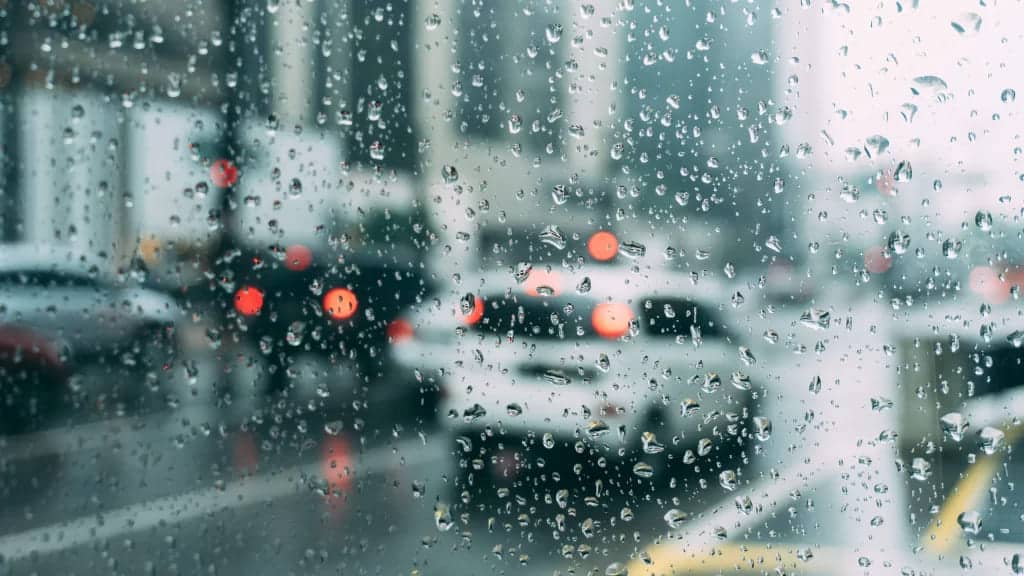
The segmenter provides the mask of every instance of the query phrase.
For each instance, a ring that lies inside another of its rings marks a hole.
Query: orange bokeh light
[[[312,253],[310,249],[305,246],[300,244],[296,244],[288,247],[286,250],[284,264],[287,269],[294,271],[302,271],[309,267],[312,262]]]
[[[352,317],[358,309],[358,300],[354,292],[345,288],[333,288],[324,295],[322,303],[324,311],[334,320],[344,320]]]
[[[474,296],[474,305],[472,310],[467,314],[463,315],[462,319],[465,324],[472,325],[476,324],[482,319],[484,312],[484,304],[482,298],[478,296]]]
[[[608,261],[614,258],[618,252],[618,242],[617,238],[613,233],[606,231],[599,231],[592,235],[588,241],[587,246],[589,254],[595,259],[599,261]]]
[[[251,286],[245,286],[236,291],[234,298],[234,305],[236,310],[241,314],[245,316],[253,316],[259,314],[262,308],[264,301],[264,294],[262,290]]]
[[[592,324],[596,332],[602,337],[610,339],[616,339],[628,333],[630,323],[634,318],[634,314],[631,308],[623,303],[611,302],[613,303],[601,303],[595,306],[592,315]]]

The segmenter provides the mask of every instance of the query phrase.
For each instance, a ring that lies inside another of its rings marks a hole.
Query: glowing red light
[[[867,271],[871,273],[883,273],[889,270],[892,266],[893,260],[890,256],[886,255],[882,247],[875,247],[868,249],[864,254],[864,265]]]
[[[476,324],[482,319],[484,312],[484,304],[482,298],[478,296],[475,296],[473,309],[467,314],[463,315],[462,319],[465,324],[472,325]]]
[[[397,343],[408,341],[414,337],[414,328],[409,321],[402,319],[396,319],[387,325],[386,334],[390,342]]]
[[[241,314],[245,316],[253,316],[259,314],[262,308],[264,301],[264,293],[257,288],[250,286],[245,286],[236,291],[234,298],[234,305],[236,310]]]
[[[296,244],[288,247],[286,250],[284,264],[287,269],[294,271],[302,271],[308,268],[312,262],[312,253],[310,249],[303,245]]]
[[[235,184],[239,176],[239,170],[233,163],[225,159],[218,159],[210,165],[209,174],[211,180],[215,186],[223,188],[229,187]]]
[[[344,320],[352,317],[358,309],[358,300],[354,292],[345,288],[334,288],[327,292],[323,298],[322,305],[325,312],[334,320]]]
[[[628,333],[630,323],[634,317],[632,309],[626,304],[615,302],[611,303],[601,303],[595,306],[592,316],[592,324],[596,332],[602,337],[610,339],[616,339]]]
[[[588,241],[587,246],[589,254],[596,260],[601,261],[607,261],[612,259],[618,254],[618,241],[616,236],[610,232],[606,231],[599,231],[592,235]]]

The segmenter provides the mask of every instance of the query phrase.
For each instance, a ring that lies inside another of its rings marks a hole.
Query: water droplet
[[[518,285],[526,281],[533,269],[532,264],[527,262],[520,262],[515,265],[513,273],[514,278]]]
[[[724,264],[723,271],[727,278],[732,279],[736,278],[736,269],[735,265],[731,262],[727,262]]]
[[[940,77],[932,75],[926,75],[914,78],[914,83],[921,87],[934,91],[946,90],[948,86],[945,80]]]
[[[829,327],[831,319],[830,312],[827,310],[816,308],[810,308],[801,314],[799,321],[804,326],[813,330],[825,330]]]
[[[782,249],[782,245],[780,239],[772,234],[765,242],[765,246],[772,251],[777,253],[781,253]]]
[[[523,412],[521,405],[517,403],[509,403],[506,408],[506,411],[508,415],[513,417],[521,415]]]
[[[463,421],[467,424],[484,417],[487,413],[485,408],[479,404],[475,404],[463,410]]]
[[[370,144],[369,149],[371,159],[379,161],[383,160],[385,156],[385,151],[384,147],[382,143],[378,141],[375,141]]]
[[[999,429],[989,426],[985,426],[979,432],[980,444],[983,452],[989,455],[994,454],[1001,446],[1005,438],[1005,433]]]
[[[1019,330],[1015,330],[1007,336],[1007,341],[1015,348],[1020,348],[1024,343],[1024,331]]]
[[[931,464],[927,461],[920,457],[916,457],[912,460],[911,469],[912,471],[911,478],[918,481],[926,481],[931,475]]]
[[[442,23],[442,19],[440,15],[436,13],[433,13],[425,18],[424,23],[426,30],[431,31],[436,30]]]
[[[646,253],[646,246],[636,241],[625,241],[620,244],[619,249],[621,253],[630,258],[638,258],[643,257]]]
[[[517,134],[521,131],[523,123],[522,117],[518,114],[512,114],[508,120],[508,129],[511,135]]]
[[[980,15],[976,13],[970,12],[961,15],[957,20],[951,21],[951,27],[959,34],[967,36],[975,34],[980,30],[982,23],[982,19]]]
[[[912,180],[913,173],[910,161],[903,160],[899,162],[893,175],[895,182],[908,182]]]
[[[901,230],[897,230],[890,234],[887,241],[887,246],[890,251],[898,255],[906,254],[911,244],[911,239],[909,234]]]
[[[539,239],[544,243],[554,247],[560,250],[566,248],[566,240],[564,235],[557,225],[548,225],[543,229],[539,235]]]
[[[942,245],[942,254],[948,259],[957,259],[962,248],[962,242],[958,240],[950,238],[947,238]]]
[[[969,510],[960,513],[957,517],[957,522],[963,531],[968,534],[974,535],[978,534],[982,526],[982,521],[981,516],[977,511]]]
[[[704,375],[701,387],[705,393],[712,393],[721,388],[721,379],[717,372],[709,372]]]
[[[628,576],[628,570],[627,565],[620,562],[613,562],[607,566],[605,572],[605,576]]]
[[[969,423],[961,413],[957,412],[951,412],[942,416],[940,420],[942,430],[947,436],[956,442],[960,442],[963,438],[964,434],[969,427]]]
[[[459,175],[457,170],[454,166],[445,164],[442,168],[442,178],[445,184],[449,184],[456,183],[459,179]]]
[[[1003,103],[1014,103],[1016,96],[1015,89],[1008,88],[1001,91],[1000,98]]]
[[[741,390],[750,390],[752,386],[751,381],[749,376],[739,371],[734,371],[731,376],[731,382],[734,387]]]
[[[865,151],[869,157],[874,157],[883,153],[888,149],[890,142],[887,138],[881,135],[873,135],[866,140],[865,147]]]
[[[552,198],[553,202],[557,205],[563,205],[567,202],[569,198],[569,194],[568,189],[563,185],[559,184],[552,187]]]
[[[434,509],[434,518],[436,527],[443,532],[450,530],[453,524],[450,510],[447,504],[441,503],[440,502],[435,504]]]
[[[979,210],[975,216],[975,223],[978,228],[983,231],[987,231],[991,230],[993,223],[993,218],[990,212]]]
[[[555,445],[555,441],[553,435],[549,432],[545,432],[542,437],[542,445],[547,449],[552,449]]]
[[[601,420],[594,419],[589,421],[586,426],[586,433],[592,438],[597,438],[606,434],[609,430],[608,424]]]
[[[546,27],[545,32],[545,36],[548,42],[552,44],[558,43],[561,39],[563,34],[563,27],[559,24],[551,24]]]
[[[636,463],[633,467],[633,474],[638,477],[643,478],[651,478],[654,473],[654,468],[650,464],[641,461]]]
[[[648,454],[656,454],[664,451],[664,445],[658,442],[654,433],[648,431],[644,431],[641,437],[644,452]]]
[[[674,508],[667,511],[663,517],[670,529],[679,529],[687,521],[688,517],[686,513]]]
[[[424,496],[426,489],[426,483],[421,480],[412,480],[411,485],[412,493],[414,498],[421,498]]]
[[[760,441],[767,441],[770,437],[773,430],[773,426],[770,418],[759,416],[753,418],[754,433],[756,438]]]
[[[728,491],[734,491],[738,486],[738,478],[736,472],[730,469],[722,471],[719,475],[719,482],[722,487]]]

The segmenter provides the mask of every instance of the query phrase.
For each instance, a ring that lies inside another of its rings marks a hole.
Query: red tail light
[[[239,170],[233,163],[225,159],[219,159],[210,166],[209,173],[211,181],[218,187],[223,188],[233,186],[237,180],[239,175]]]
[[[391,343],[401,343],[412,339],[415,335],[413,326],[409,321],[402,319],[396,319],[388,324],[386,331],[386,335]]]
[[[611,303],[601,303],[595,306],[592,316],[592,325],[599,336],[610,339],[616,339],[628,333],[630,323],[634,317],[632,309],[624,303],[613,302]]]
[[[358,300],[354,292],[345,288],[334,288],[327,292],[323,298],[322,305],[325,312],[334,320],[344,320],[352,317],[358,309]]]
[[[250,286],[244,286],[235,292],[234,299],[234,305],[237,312],[245,316],[251,316],[258,315],[262,308],[264,301],[264,293],[260,289]]]
[[[612,259],[617,255],[619,246],[617,238],[613,233],[606,231],[599,231],[592,235],[588,241],[587,246],[588,252],[595,260],[602,261],[608,261]]]

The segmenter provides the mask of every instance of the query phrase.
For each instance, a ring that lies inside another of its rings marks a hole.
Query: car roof
[[[717,277],[696,275],[697,283],[693,281],[694,275],[662,269],[634,272],[627,266],[588,268],[571,270],[559,267],[535,266],[530,271],[525,281],[519,284],[511,270],[491,271],[470,276],[464,275],[460,284],[452,287],[452,295],[459,297],[468,292],[480,295],[501,294],[510,289],[515,293],[528,293],[538,287],[546,285],[556,290],[554,296],[587,298],[601,300],[632,300],[649,297],[682,298],[712,303],[727,303],[730,294]],[[590,290],[584,294],[579,294],[576,289],[586,277],[590,282]]]
[[[104,269],[102,262],[81,252],[70,246],[47,245],[14,244],[3,246],[0,250],[0,272],[56,272],[84,276],[92,276]]]

